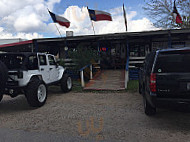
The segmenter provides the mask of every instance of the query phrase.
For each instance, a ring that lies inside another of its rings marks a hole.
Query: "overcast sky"
[[[94,25],[96,34],[115,33],[121,32],[125,32],[124,20],[123,16],[122,5],[124,1],[126,9],[127,14],[128,26],[128,32],[143,31],[152,30],[156,30],[151,21],[146,15],[142,8],[145,3],[144,0],[95,0],[34,0],[0,0],[0,38],[18,38],[29,39],[38,38],[59,37],[59,34],[46,8],[58,15],[62,16],[66,18],[71,22],[71,27],[67,28],[57,25],[61,32],[64,37],[67,30],[68,31],[73,31],[75,35],[92,35],[93,31],[87,10],[87,6],[92,9],[102,10],[111,13],[113,21],[104,21],[94,22]]]

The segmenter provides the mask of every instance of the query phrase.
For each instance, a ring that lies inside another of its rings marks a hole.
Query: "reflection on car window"
[[[190,58],[190,54],[164,54],[160,54],[158,57],[155,68],[155,73],[162,73],[179,72],[190,72],[190,68],[189,64]]]
[[[39,55],[39,59],[40,65],[47,65],[46,58],[46,56],[44,55]]]
[[[49,55],[48,58],[49,64],[52,65],[56,65],[56,63],[53,56]]]
[[[29,70],[33,70],[38,69],[38,63],[37,56],[32,56],[34,55],[30,56],[29,55],[28,62],[28,68]]]

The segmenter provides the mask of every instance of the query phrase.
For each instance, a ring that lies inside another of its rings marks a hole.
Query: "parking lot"
[[[188,141],[190,138],[190,112],[182,108],[178,109],[159,109],[157,114],[153,117],[149,117],[144,114],[143,109],[142,97],[139,93],[119,92],[98,92],[94,93],[90,92],[79,93],[71,92],[63,95],[60,90],[51,90],[50,88],[48,98],[46,103],[43,107],[36,109],[29,107],[24,96],[20,96],[12,99],[6,95],[0,105],[0,135],[3,141],[77,141],[128,141],[132,142],[141,141],[165,141],[169,142],[178,141]]]

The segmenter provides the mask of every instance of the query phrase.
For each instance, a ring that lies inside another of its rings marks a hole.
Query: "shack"
[[[170,30],[163,30],[140,32],[129,32],[108,34],[96,35],[74,36],[70,37],[48,38],[32,39],[34,40],[15,42],[17,43],[6,44],[0,45],[0,51],[9,52],[18,52],[22,51],[39,52],[45,52],[53,54],[65,59],[68,58],[67,51],[73,51],[81,47],[86,47],[91,48],[99,52],[102,60],[101,60],[100,64],[103,69],[105,68],[107,69],[111,68],[118,69],[116,68],[122,69],[126,68],[134,68],[142,65],[143,61],[148,53],[160,49],[169,48],[184,47],[190,46],[190,29],[174,29]],[[127,62],[128,59],[128,64]]]

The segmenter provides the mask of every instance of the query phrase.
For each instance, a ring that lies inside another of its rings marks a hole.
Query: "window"
[[[46,56],[44,55],[39,55],[39,59],[40,65],[47,65],[46,58]]]
[[[150,73],[151,72],[154,60],[154,59],[156,52],[151,52],[151,53],[147,55],[145,60],[146,62],[146,67],[145,67],[147,72]]]
[[[28,68],[29,70],[33,70],[38,69],[38,63],[37,56],[33,55],[31,56],[29,56],[28,61]]]
[[[156,60],[155,72],[158,73],[162,73],[179,72],[190,72],[190,68],[189,64],[190,58],[190,53],[186,54],[160,54],[158,57],[157,62]]]
[[[145,55],[145,46],[144,45],[140,45],[136,44],[138,45],[131,45],[130,48],[130,56],[135,57],[144,57]]]
[[[3,54],[0,56],[0,60],[5,63],[8,69],[19,69],[23,67],[23,65],[25,57],[23,55],[9,54]]]
[[[48,58],[49,64],[52,65],[56,65],[56,63],[54,59],[54,57],[49,55]]]

